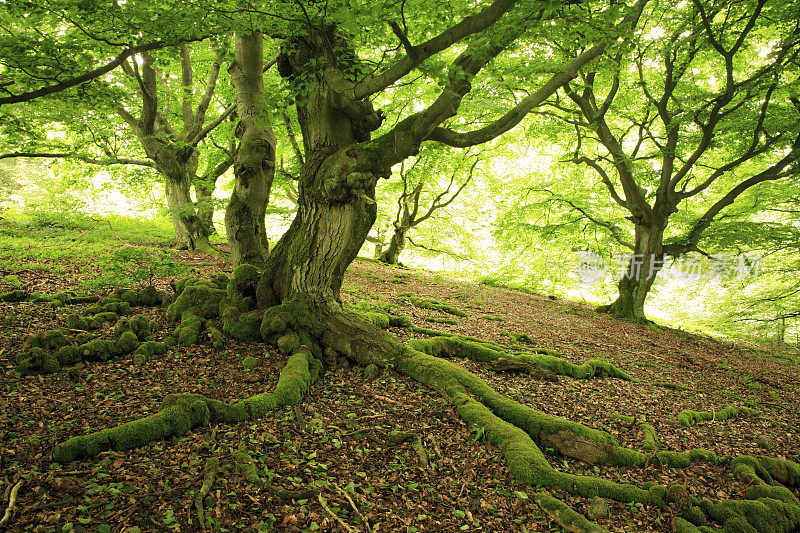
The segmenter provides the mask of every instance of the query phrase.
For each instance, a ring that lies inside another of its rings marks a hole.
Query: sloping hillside
[[[67,439],[155,413],[167,393],[197,393],[228,402],[273,389],[287,357],[271,346],[214,339],[206,328],[196,346],[170,346],[165,353],[136,359],[131,355],[105,361],[88,361],[59,373],[19,375],[14,368],[34,333],[65,327],[67,314],[81,314],[91,302],[62,306],[24,301],[0,303],[3,331],[0,346],[3,394],[0,398],[0,465],[4,509],[13,486],[17,487],[16,509],[7,522],[11,531],[66,531],[65,524],[91,531],[193,531],[199,529],[198,508],[215,530],[356,531],[557,531],[557,519],[535,502],[536,489],[513,482],[500,449],[484,441],[482,429],[467,427],[440,394],[390,370],[371,377],[359,369],[340,367],[323,373],[302,405],[277,410],[256,421],[194,429],[182,437],[124,452],[106,451],[96,457],[62,465],[52,463],[53,446]],[[481,338],[499,344],[511,355],[547,353],[577,365],[599,357],[628,374],[634,381],[611,378],[578,379],[527,366],[458,361],[504,394],[539,411],[610,432],[623,446],[652,450],[653,460],[642,467],[602,467],[578,459],[586,450],[550,457],[552,465],[564,472],[599,476],[616,482],[682,484],[698,499],[742,499],[749,482],[734,476],[727,463],[697,462],[686,468],[669,468],[656,457],[654,449],[678,451],[701,448],[722,456],[761,455],[800,461],[800,357],[795,353],[776,353],[610,318],[580,304],[507,289],[447,280],[437,275],[358,260],[351,266],[342,291],[345,304],[365,302],[411,318],[414,328],[390,328],[400,339],[429,338],[441,333]],[[661,507],[594,501],[553,490],[555,496],[611,531],[672,531],[679,503]],[[59,264],[58,275],[16,264],[1,273],[15,276],[14,286],[5,283],[0,292],[15,289],[52,295],[93,274],[84,264],[69,277],[69,264]],[[157,326],[150,338],[162,342],[174,332],[163,307],[134,308]],[[227,266],[205,256],[184,257],[207,276],[226,271]],[[235,459],[242,450],[253,458],[257,478]],[[113,338],[113,322],[92,332],[100,338]],[[707,412],[709,420],[695,420],[683,410]],[[167,290],[171,279],[161,278],[155,286]],[[66,335],[80,335],[74,327]]]

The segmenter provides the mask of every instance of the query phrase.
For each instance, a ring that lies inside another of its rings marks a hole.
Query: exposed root
[[[326,501],[321,494],[317,494],[317,498],[320,504],[327,513],[333,518],[349,533],[354,533],[357,531],[345,522],[328,507]]]
[[[800,465],[784,460],[747,457],[730,459],[717,457],[713,452],[697,449],[686,452],[659,451],[650,455],[619,446],[608,433],[535,411],[496,392],[484,382],[459,365],[410,349],[397,368],[407,375],[443,393],[455,407],[462,419],[472,426],[480,429],[482,435],[504,452],[509,469],[517,481],[534,486],[556,488],[585,497],[599,496],[623,502],[635,502],[662,507],[674,501],[688,524],[705,526],[710,519],[726,527],[726,531],[791,532],[800,524],[800,503],[791,491],[777,484],[775,480],[794,487],[800,485]],[[642,488],[633,485],[617,483],[596,477],[569,474],[553,469],[536,443],[551,447],[562,455],[573,457],[594,464],[628,466],[643,466],[654,458],[673,468],[685,468],[697,460],[730,465],[736,474],[754,485],[745,494],[747,500],[701,501],[689,495],[684,487],[649,484]]]
[[[724,408],[718,411],[707,412],[703,411],[695,411],[687,409],[680,412],[676,419],[679,424],[687,427],[703,421],[712,421],[716,420],[721,421],[738,417],[756,414],[756,410],[746,407],[725,406]]]
[[[574,533],[608,533],[607,529],[603,528],[592,522],[563,502],[544,491],[538,493],[533,497],[542,510],[565,530]]]
[[[509,354],[498,344],[478,339],[453,335],[438,335],[429,339],[415,339],[409,342],[409,346],[415,350],[434,356],[449,358],[455,357],[468,359],[480,362],[495,362],[503,359],[521,364],[530,365],[557,375],[564,375],[579,379],[600,378],[605,377],[616,378],[628,381],[634,381],[631,377],[611,364],[601,359],[591,359],[581,365],[575,365],[560,357],[541,353],[517,356]]]
[[[429,464],[428,455],[423,445],[420,437],[415,433],[394,430],[389,432],[387,439],[388,443],[392,445],[397,445],[406,442],[410,443],[419,458],[420,462],[424,468],[428,468]]]
[[[9,499],[7,507],[3,516],[0,520],[0,527],[5,527],[10,521],[12,516],[16,510],[16,506],[17,498],[19,491],[23,485],[24,481],[20,479],[11,489],[9,496]]]
[[[341,488],[338,484],[334,484],[335,488],[341,493],[342,493],[349,503],[351,507],[354,511],[359,517],[364,525],[366,533],[371,533],[371,528],[368,521],[358,508],[348,493]]]
[[[527,374],[533,378],[545,381],[558,382],[559,380],[556,374],[547,370],[544,370],[532,364],[521,361],[517,361],[503,357],[489,364],[494,372],[508,372],[523,373]]]
[[[77,459],[94,456],[106,450],[127,450],[142,446],[150,442],[182,435],[195,427],[221,423],[231,424],[259,418],[279,407],[296,404],[301,401],[318,375],[320,364],[306,348],[301,348],[291,356],[281,373],[274,392],[260,394],[232,404],[228,404],[197,394],[182,394],[168,395],[157,414],[87,435],[72,438],[56,447],[53,453],[54,461],[64,463]]]
[[[195,505],[199,524],[200,524],[203,530],[205,530],[205,521],[203,501],[208,494],[215,480],[219,467],[219,459],[216,457],[211,457],[206,462],[204,468],[204,474],[202,486],[195,498]]]

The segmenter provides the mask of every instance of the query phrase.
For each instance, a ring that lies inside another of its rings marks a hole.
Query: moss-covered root
[[[150,442],[182,435],[195,427],[212,423],[233,423],[262,417],[268,412],[282,406],[298,404],[302,400],[317,377],[321,365],[305,347],[301,347],[289,359],[281,373],[274,392],[260,394],[229,405],[197,394],[182,394],[168,395],[157,414],[87,435],[76,437],[56,446],[52,456],[55,462],[64,463],[77,459],[94,456],[106,450],[127,450],[142,446]]]
[[[195,505],[199,524],[205,529],[205,520],[203,502],[204,498],[209,492],[215,480],[219,467],[219,459],[216,457],[211,457],[205,462],[204,471],[203,482],[199,491],[195,498]]]
[[[633,381],[631,377],[608,362],[601,359],[594,358],[580,365],[573,364],[560,357],[544,354],[525,355],[517,356],[509,354],[498,345],[453,335],[440,335],[427,339],[415,339],[409,342],[409,346],[418,351],[438,357],[459,357],[481,362],[497,361],[502,358],[533,365],[555,374],[568,376],[578,379],[601,378],[607,377],[621,379],[627,381]]]
[[[598,478],[561,473],[551,466],[532,439],[567,431],[573,436],[602,444],[606,462],[639,464],[647,459],[632,450],[626,455],[609,434],[556,417],[537,412],[498,393],[481,380],[459,365],[411,350],[398,364],[398,369],[410,377],[444,393],[455,407],[461,418],[470,425],[479,429],[484,436],[503,451],[511,474],[520,482],[537,486],[556,488],[587,497],[599,496],[625,502],[636,501],[663,506],[666,487],[656,485],[647,490]]]
[[[687,409],[680,412],[676,418],[677,422],[682,425],[688,427],[703,421],[723,421],[729,419],[737,418],[743,416],[749,416],[754,414],[758,411],[745,407],[726,406],[718,411],[706,412],[708,411],[695,411]]]
[[[542,510],[565,530],[574,533],[608,533],[607,529],[603,528],[592,522],[579,513],[575,511],[570,507],[547,492],[543,491],[538,493],[533,497]]]

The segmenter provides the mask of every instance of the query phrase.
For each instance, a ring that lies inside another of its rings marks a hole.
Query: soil
[[[0,497],[1,519],[11,486],[23,481],[8,531],[200,531],[195,502],[209,457],[217,457],[222,465],[203,505],[214,531],[559,531],[532,499],[538,489],[514,483],[497,448],[481,440],[480,433],[466,426],[439,394],[389,370],[369,382],[356,367],[324,372],[301,407],[280,409],[255,422],[196,429],[177,439],[62,465],[51,463],[53,447],[66,439],[154,413],[168,392],[196,392],[228,402],[271,390],[286,359],[273,346],[229,341],[223,350],[215,350],[209,337],[199,346],[173,348],[141,365],[129,358],[85,364],[74,381],[67,374],[18,376],[13,369],[26,339],[36,332],[65,326],[64,316],[84,306],[60,308],[26,302],[0,304]],[[576,364],[600,356],[628,373],[639,382],[606,379],[545,381],[522,373],[496,373],[476,362],[461,362],[499,390],[532,408],[610,431],[622,444],[640,449],[644,434],[615,415],[633,416],[654,426],[663,449],[681,451],[701,447],[723,455],[764,454],[800,462],[800,356],[786,347],[753,346],[615,319],[581,304],[503,288],[451,280],[428,273],[357,260],[349,269],[343,288],[343,302],[377,301],[394,303],[419,326],[511,344],[506,332],[529,335],[538,347],[556,351]],[[724,467],[704,464],[678,471],[652,461],[646,468],[602,468],[553,455],[551,464],[565,471],[638,484],[648,481],[683,484],[698,497],[741,498],[746,487]],[[672,531],[675,510],[610,502],[610,515],[595,522],[613,531]],[[95,274],[85,268],[69,276],[52,276],[42,270],[2,271],[2,275],[16,274],[24,290],[53,293],[74,287],[75,281]],[[252,456],[263,480],[286,490],[313,489],[319,496],[297,500],[282,499],[266,485],[251,485],[235,469],[231,455],[242,448]],[[683,408],[715,412],[727,405],[756,407],[756,415],[683,427],[674,420]],[[389,445],[386,436],[391,429],[417,433],[432,461],[425,469],[410,443]],[[414,306],[404,293],[436,300],[467,312],[464,318]],[[228,270],[227,265],[206,256],[184,254],[185,260],[209,275]],[[136,308],[162,327],[155,339],[171,335],[175,325],[167,322],[164,308]],[[553,491],[576,510],[585,514],[590,500]],[[241,363],[246,356],[255,356],[260,366],[250,371]],[[400,339],[420,336],[400,327],[391,330]],[[158,279],[155,284],[166,289],[171,279]],[[110,337],[113,326],[107,325],[101,334]],[[0,293],[17,288],[0,284]]]

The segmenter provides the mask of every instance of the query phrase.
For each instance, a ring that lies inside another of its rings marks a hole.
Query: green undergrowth
[[[271,393],[262,393],[234,403],[229,404],[197,394],[173,394],[166,397],[157,414],[129,422],[116,427],[72,438],[54,448],[53,461],[65,463],[78,459],[95,456],[104,451],[112,450],[121,451],[140,447],[148,443],[182,435],[194,428],[211,424],[233,424],[243,421],[261,418],[269,412],[282,406],[299,404],[319,374],[320,364],[307,349],[298,349],[288,360],[280,375],[277,385]]]

